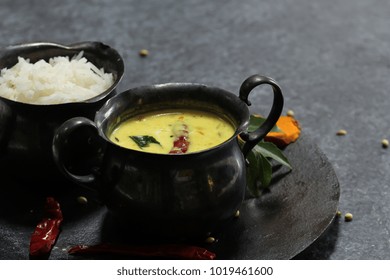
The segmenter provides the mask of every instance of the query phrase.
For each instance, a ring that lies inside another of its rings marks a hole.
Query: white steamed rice
[[[25,103],[36,104],[57,104],[62,103],[77,102],[89,99],[98,95],[110,87],[113,83],[113,77],[112,73],[105,73],[103,68],[99,69],[84,57],[82,51],[78,55],[72,58],[60,56],[51,58],[48,62],[40,60],[35,63],[30,63],[28,59],[18,57],[18,63],[9,69],[5,68],[0,71],[0,96],[13,100]]]

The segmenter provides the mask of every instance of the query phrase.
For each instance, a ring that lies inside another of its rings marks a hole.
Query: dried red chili
[[[112,244],[104,244],[92,245],[90,246],[80,245],[72,247],[68,252],[70,254],[116,254],[121,255],[141,257],[158,258],[176,258],[180,259],[205,260],[212,260],[216,258],[216,254],[207,250],[207,249],[195,246],[176,244],[159,245],[141,246],[118,245]]]
[[[50,252],[52,248],[55,243],[60,231],[60,226],[63,220],[62,212],[60,208],[60,204],[52,197],[47,197],[44,210],[44,216],[41,221],[37,225],[31,237],[30,244],[30,256],[38,257],[46,255]]]
[[[180,124],[179,128],[175,130],[177,131],[174,133],[177,135],[173,143],[173,147],[169,153],[172,154],[182,154],[187,152],[190,144],[188,134],[189,134],[187,125],[185,124]]]

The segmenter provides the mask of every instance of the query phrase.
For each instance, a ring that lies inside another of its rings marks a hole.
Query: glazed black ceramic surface
[[[42,42],[10,46],[0,51],[0,69],[9,68],[16,64],[19,56],[30,59],[31,64],[41,59],[47,60],[55,56],[67,56],[72,57],[82,51],[84,52],[83,56],[99,68],[104,68],[106,72],[112,73],[114,78],[114,84],[104,92],[91,99],[82,102],[50,105],[41,105],[27,104],[13,101],[0,97],[0,162],[3,174],[22,178],[27,181],[34,180],[57,180],[62,176],[55,167],[52,157],[51,147],[53,135],[56,128],[66,120],[72,117],[79,116],[93,118],[96,112],[108,98],[114,95],[116,87],[123,76],[124,66],[121,56],[112,48],[99,42],[84,42],[66,46],[53,43]]]
[[[85,186],[97,189],[108,208],[122,220],[128,221],[137,226],[134,230],[156,233],[160,235],[178,235],[183,236],[204,235],[234,216],[244,198],[246,185],[246,165],[245,156],[264,136],[274,125],[280,115],[283,105],[283,97],[279,87],[271,78],[255,75],[248,78],[242,85],[239,98],[231,93],[221,89],[198,84],[175,83],[142,87],[123,92],[110,99],[97,113],[94,122],[84,118],[74,118],[67,121],[58,130],[53,141],[53,151],[55,160],[62,172],[72,180]],[[111,142],[108,138],[112,130],[122,121],[145,112],[176,108],[188,108],[213,112],[229,120],[236,128],[236,132],[230,139],[219,145],[200,152],[179,155],[147,153],[124,148]],[[246,132],[250,115],[247,105],[249,93],[256,85],[269,84],[273,87],[274,99],[273,106],[267,119],[260,128],[250,133]],[[74,164],[79,162],[88,167],[85,174],[74,172]],[[237,135],[246,141],[241,150]]]

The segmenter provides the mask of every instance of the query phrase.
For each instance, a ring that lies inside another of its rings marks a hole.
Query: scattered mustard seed
[[[353,217],[354,216],[350,213],[346,213],[344,217],[345,221],[348,222],[352,221]]]
[[[293,110],[288,110],[286,113],[287,116],[294,117],[295,114]]]
[[[215,242],[216,241],[214,237],[210,236],[206,238],[205,242],[210,244]]]
[[[342,215],[341,211],[338,210],[336,213],[337,218],[338,217],[341,217],[341,213]]]
[[[79,204],[83,204],[84,205],[88,203],[88,202],[87,198],[83,196],[79,196],[78,198],[77,196],[77,201]]]
[[[381,143],[383,148],[388,148],[389,144],[389,140],[385,139],[382,139]]]
[[[336,135],[341,136],[343,136],[347,134],[347,131],[343,129],[341,129],[337,131]]]
[[[238,209],[235,213],[234,217],[237,218],[240,216],[240,212]]]
[[[142,57],[145,57],[149,55],[149,51],[145,49],[143,49],[139,51],[139,55]]]

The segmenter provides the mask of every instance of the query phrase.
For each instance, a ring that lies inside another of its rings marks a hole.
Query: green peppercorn
[[[385,139],[384,138],[381,142],[383,148],[388,148],[389,144],[389,140]]]
[[[286,113],[287,116],[294,117],[295,114],[293,110],[288,110]]]
[[[215,242],[216,240],[214,237],[210,236],[206,238],[205,242],[210,244]]]
[[[139,51],[139,55],[142,57],[145,57],[149,55],[149,51],[145,49],[143,49]]]
[[[88,202],[87,198],[83,196],[79,196],[78,198],[77,196],[77,201],[79,204],[83,204],[84,205],[88,203]]]
[[[346,213],[344,217],[345,221],[348,222],[352,221],[353,217],[354,216],[350,213]]]
[[[341,136],[343,136],[347,134],[347,131],[345,129],[341,129],[337,131],[336,135]]]

